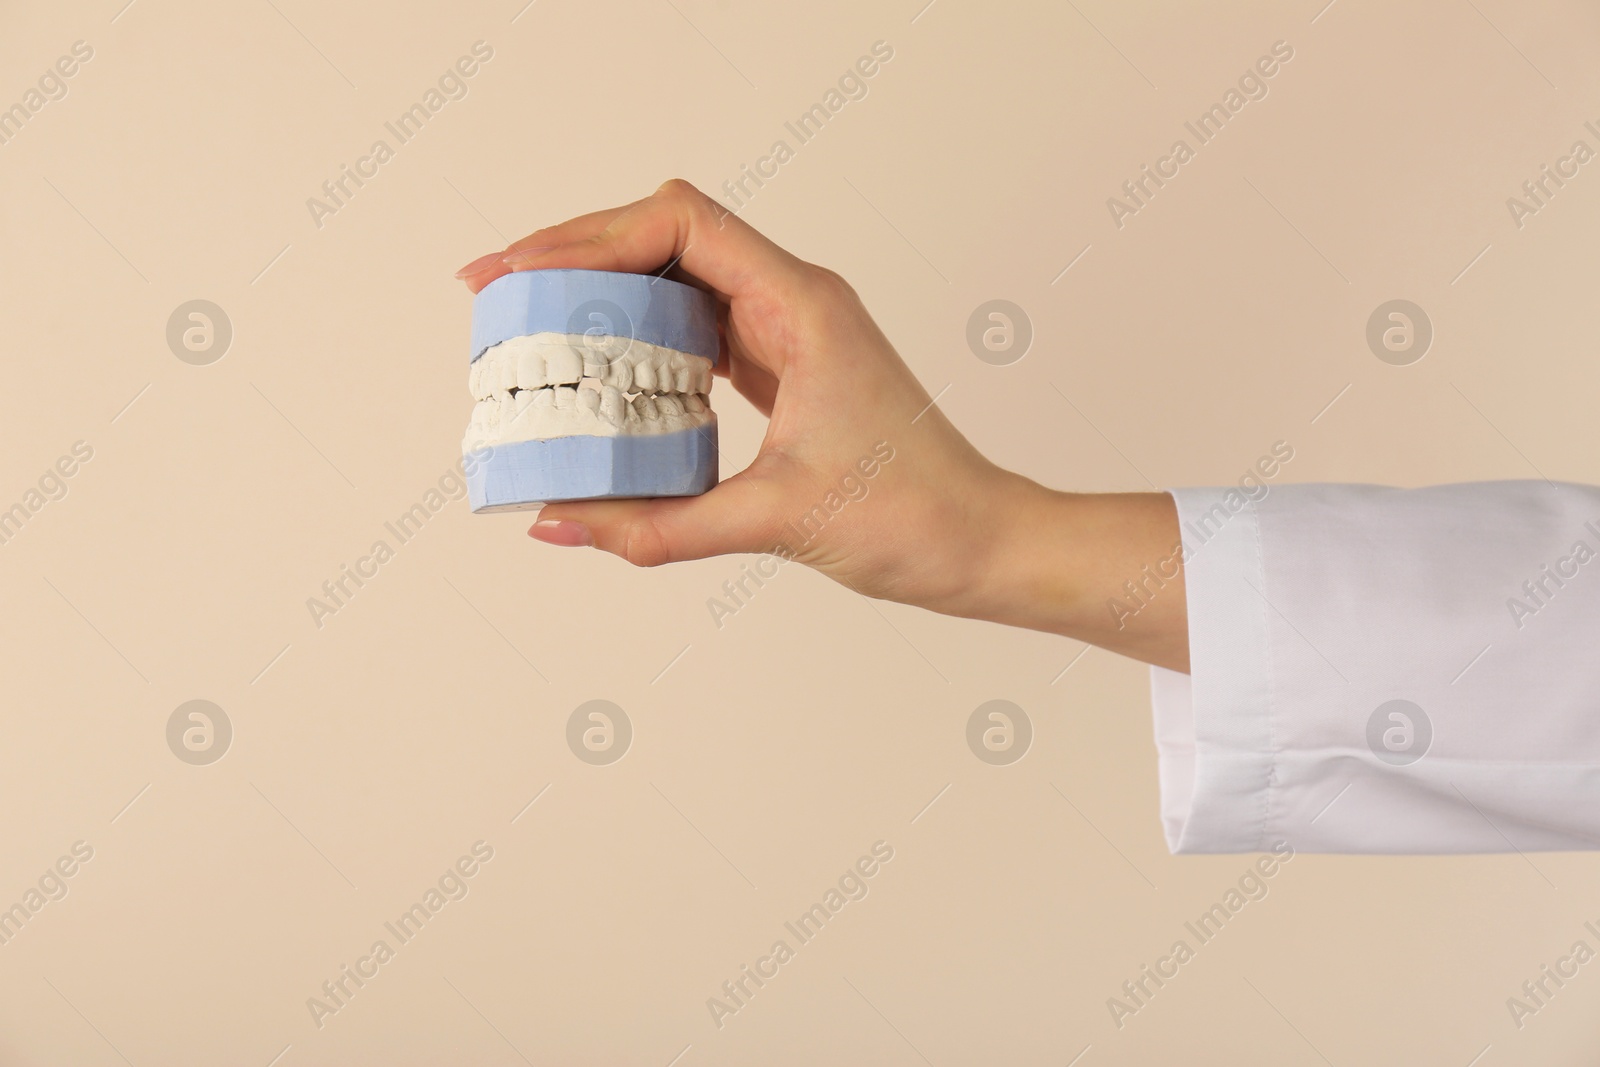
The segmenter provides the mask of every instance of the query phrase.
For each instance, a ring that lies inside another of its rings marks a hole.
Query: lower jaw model
[[[610,298],[634,295],[629,279],[664,287],[646,289],[644,299],[655,307],[618,308],[618,316],[628,319],[615,336],[600,331],[543,330],[509,336],[485,347],[471,365],[469,384],[476,403],[461,447],[477,459],[469,468],[469,494],[473,512],[524,510],[559,501],[629,497],[697,495],[717,482],[717,423],[707,399],[714,360],[636,336],[635,315],[647,330],[671,299],[702,299],[705,293],[673,294],[662,280],[615,274],[600,278],[528,279],[526,272],[491,282],[478,299],[504,281],[533,291],[517,299],[570,302],[591,294],[591,285],[600,285]],[[564,305],[550,314],[526,316],[536,324],[548,319],[570,327]],[[704,327],[694,338],[696,348],[707,348]],[[546,274],[587,275],[595,272],[553,271]],[[498,323],[487,336],[507,332]],[[713,318],[709,343],[715,345]]]

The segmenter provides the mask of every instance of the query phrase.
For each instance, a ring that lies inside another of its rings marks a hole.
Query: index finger
[[[476,260],[459,274],[471,292],[476,293],[491,282],[513,270],[504,261],[504,255],[531,249],[544,249],[583,239],[599,232],[634,205],[627,205],[589,213],[549,227],[542,228],[508,245],[499,256],[491,254]]]
[[[800,280],[805,264],[685,181],[676,178],[662,185],[655,193],[623,210],[598,233],[546,250],[531,249],[508,254],[505,261],[513,270],[567,268],[644,273],[677,266],[704,283],[728,302],[770,289],[774,280]]]

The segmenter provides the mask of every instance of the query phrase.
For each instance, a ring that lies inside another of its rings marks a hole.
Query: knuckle
[[[841,275],[831,269],[813,264],[808,264],[808,281],[820,295],[835,299],[854,302],[859,298],[852,285]]]
[[[632,565],[643,568],[655,568],[671,561],[671,555],[665,536],[655,523],[647,519],[640,519],[628,523],[624,531],[621,556]]]
[[[661,184],[656,191],[657,195],[668,198],[685,200],[697,198],[703,195],[693,184],[683,178],[672,178]]]

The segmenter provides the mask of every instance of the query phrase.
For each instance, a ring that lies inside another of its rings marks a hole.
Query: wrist
[[[989,484],[982,516],[981,548],[973,553],[975,576],[963,614],[987,621],[1063,634],[1081,629],[1088,610],[1084,566],[1087,547],[1081,538],[1083,496],[1049,489],[1013,472],[1002,471]]]
[[[984,548],[976,556],[977,567],[970,598],[957,614],[1058,634],[1175,669],[1187,670],[1187,611],[1176,508],[1166,493],[1088,494],[1054,491],[1011,472],[1001,472],[986,495]]]

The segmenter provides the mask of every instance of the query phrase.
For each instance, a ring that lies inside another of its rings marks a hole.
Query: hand
[[[949,613],[1068,633],[1093,630],[1105,606],[1096,599],[1109,578],[1089,581],[1096,566],[1112,577],[1139,572],[1129,553],[1147,550],[1152,538],[1131,536],[1138,521],[1157,530],[1173,509],[1165,495],[1086,498],[1051,492],[988,461],[948,422],[841,276],[786,252],[686,182],[674,180],[633,205],[589,214],[537,232],[459,272],[473,292],[512,270],[567,268],[649,273],[671,264],[669,276],[707,290],[717,299],[722,348],[717,372],[771,420],[755,461],[700,497],[559,503],[544,507],[529,534],[555,544],[596,546],[642,567],[729,553],[775,553],[807,564],[860,593]],[[1098,642],[1176,663],[1172,649],[1119,631]],[[1104,554],[1074,540],[1080,532],[1121,539]],[[1149,559],[1167,555],[1177,527],[1172,512],[1170,536]]]

